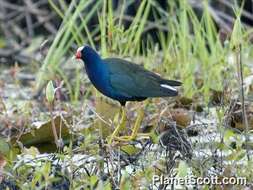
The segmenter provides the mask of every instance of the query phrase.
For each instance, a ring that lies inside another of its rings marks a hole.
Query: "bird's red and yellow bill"
[[[82,51],[84,47],[85,46],[82,46],[78,48],[76,53],[75,56],[76,59],[81,59],[82,55]]]
[[[75,55],[76,60],[77,59],[81,59],[81,51],[77,51]]]

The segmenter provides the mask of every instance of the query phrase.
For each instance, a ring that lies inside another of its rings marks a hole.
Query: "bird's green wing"
[[[163,84],[169,86],[166,82],[173,82],[168,80],[163,79],[158,75],[149,71],[138,65],[132,63],[128,61],[116,58],[109,58],[103,60],[108,64],[110,83],[115,92],[127,97],[156,97],[169,96],[173,96],[177,95],[177,90],[171,87],[167,88],[160,86]],[[172,84],[177,84],[176,82]]]

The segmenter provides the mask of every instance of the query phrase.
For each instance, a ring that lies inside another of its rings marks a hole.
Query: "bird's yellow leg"
[[[135,139],[137,136],[139,129],[144,118],[144,110],[141,106],[138,111],[138,115],[134,125],[134,127],[132,131],[132,133],[130,137],[130,139]]]
[[[116,137],[121,130],[126,126],[127,117],[126,116],[126,112],[124,108],[125,107],[121,107],[121,112],[122,114],[121,119],[119,123],[113,132],[108,142],[110,143],[108,144],[111,144],[113,140],[114,139],[118,139],[118,137]]]
[[[132,132],[130,136],[124,136],[114,138],[120,141],[129,141],[133,140],[138,136],[138,132],[144,117],[144,111],[143,107],[140,107],[138,110],[138,114],[133,128]]]

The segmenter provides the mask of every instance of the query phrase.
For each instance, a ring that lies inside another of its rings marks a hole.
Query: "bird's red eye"
[[[77,51],[75,56],[77,60],[78,59],[81,59],[81,51]]]

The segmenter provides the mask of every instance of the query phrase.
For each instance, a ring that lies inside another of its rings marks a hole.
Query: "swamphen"
[[[142,67],[133,63],[122,59],[116,58],[110,58],[102,59],[96,51],[89,46],[85,45],[77,49],[76,55],[76,59],[81,59],[84,63],[87,74],[91,82],[96,88],[99,91],[103,94],[115,100],[119,101],[122,106],[126,106],[125,105],[127,101],[142,101],[148,98],[157,97],[163,97],[176,96],[178,93],[177,89],[173,86],[180,86],[181,82],[177,81],[164,79],[158,75],[145,69]],[[111,137],[110,142],[118,133],[122,126],[125,121],[126,116],[123,108],[123,113],[120,125],[116,128]],[[135,127],[134,128],[130,139],[135,138],[137,134],[138,129],[141,121],[137,118]]]

